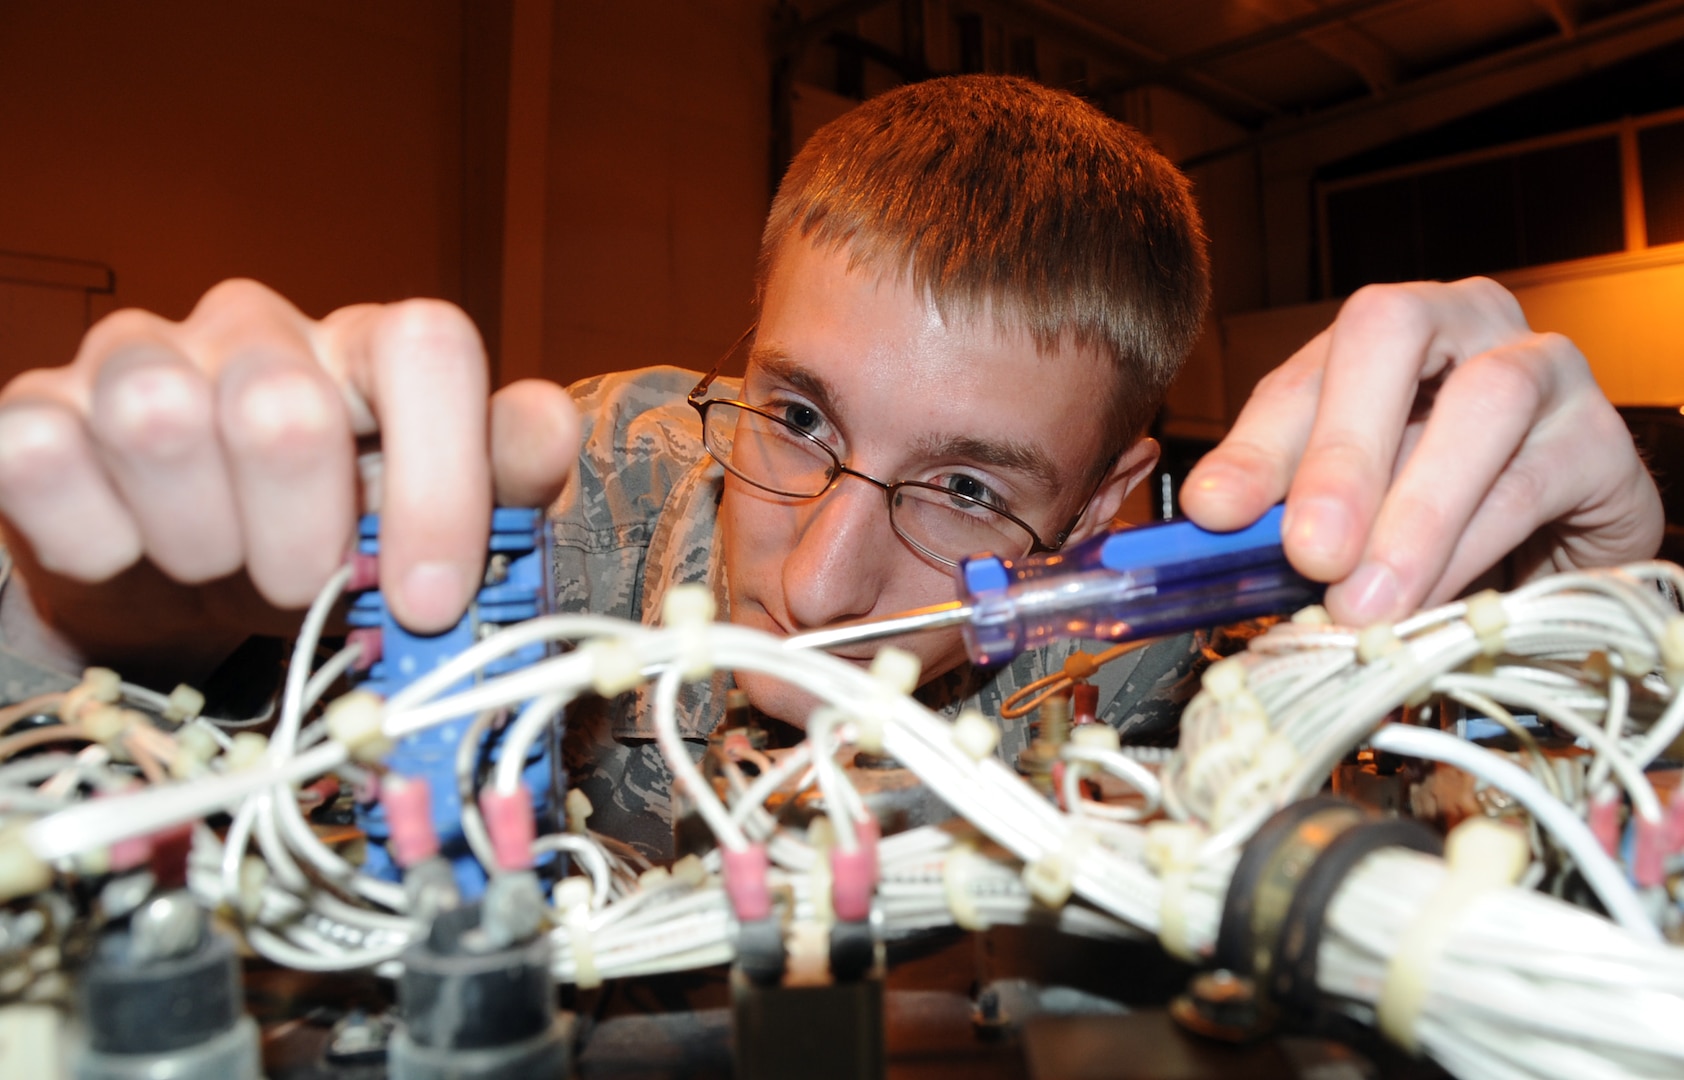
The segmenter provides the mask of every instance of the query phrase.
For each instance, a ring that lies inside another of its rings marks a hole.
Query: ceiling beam
[[[1581,24],[1574,39],[1552,36],[1398,84],[1385,99],[1369,98],[1334,106],[1303,117],[1285,119],[1255,136],[1177,163],[1187,170],[1236,154],[1266,149],[1279,166],[1310,167],[1419,131],[1679,40],[1684,40],[1684,0],[1650,0],[1648,4]]]
[[[1102,55],[1119,66],[1140,72],[1144,76],[1137,85],[1153,83],[1169,86],[1206,105],[1225,118],[1249,128],[1256,128],[1260,121],[1280,114],[1279,106],[1203,72],[1179,70],[1167,56],[1133,40],[1111,28],[1065,8],[1054,0],[994,0],[975,5],[992,8],[1064,39],[1077,46]],[[1114,82],[1106,81],[1105,90],[1114,90]]]
[[[1579,0],[1532,0],[1535,4],[1549,15],[1556,24],[1563,38],[1571,39],[1577,34],[1579,19]]]
[[[1371,94],[1382,97],[1400,81],[1401,63],[1383,44],[1355,27],[1340,24],[1321,27],[1301,34],[1302,40],[1311,47],[1351,70],[1362,79]]]

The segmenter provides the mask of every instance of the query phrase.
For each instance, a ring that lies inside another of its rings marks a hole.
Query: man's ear
[[[1111,466],[1067,542],[1073,543],[1088,537],[1109,525],[1119,513],[1125,499],[1136,486],[1151,475],[1160,457],[1160,445],[1151,437],[1142,437],[1124,451]]]

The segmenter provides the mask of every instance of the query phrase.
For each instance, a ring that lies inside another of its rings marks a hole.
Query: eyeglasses
[[[702,419],[704,444],[712,457],[734,476],[763,490],[791,499],[815,499],[828,493],[847,474],[879,487],[885,494],[891,527],[902,540],[929,559],[954,567],[961,558],[987,551],[1010,559],[1062,547],[1099,488],[1050,543],[1042,540],[1030,525],[1004,510],[954,488],[920,481],[886,482],[846,466],[828,444],[790,420],[746,402],[721,398],[703,399],[719,372],[717,367],[698,383],[687,398]],[[809,405],[800,408],[818,415]]]

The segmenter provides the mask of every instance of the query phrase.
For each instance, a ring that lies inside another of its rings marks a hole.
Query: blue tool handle
[[[973,662],[984,666],[1002,663],[1024,651],[1071,637],[1122,641],[1165,635],[1265,615],[1286,613],[1319,600],[1325,587],[1300,576],[1286,561],[1281,544],[1282,507],[1276,506],[1250,527],[1227,533],[1209,532],[1183,519],[1105,532],[1066,549],[1012,560],[984,553],[960,561],[958,572],[961,600],[974,610],[963,634]]]

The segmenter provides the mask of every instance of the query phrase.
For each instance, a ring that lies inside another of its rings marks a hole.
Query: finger
[[[1325,330],[1259,382],[1226,437],[1192,469],[1183,487],[1180,500],[1189,518],[1207,529],[1227,532],[1253,523],[1270,507],[1284,499],[1310,434],[1320,396],[1330,333]]]
[[[529,379],[510,384],[493,395],[491,406],[492,469],[497,504],[513,506],[546,506],[559,495],[579,453],[580,419],[571,395],[554,383]]]
[[[1512,297],[1491,282],[1476,280],[1449,285],[1425,284],[1361,289],[1346,302],[1331,330],[1319,403],[1312,428],[1289,493],[1282,534],[1287,553],[1297,569],[1317,580],[1339,582],[1356,568],[1394,473],[1420,386],[1467,358],[1529,333]]]
[[[459,618],[482,580],[492,501],[488,437],[488,381],[483,347],[471,322],[459,309],[439,301],[409,301],[377,309],[357,308],[323,323],[328,354],[342,363],[349,385],[367,402],[379,424],[384,450],[380,572],[382,589],[397,618],[414,631],[445,630]]]
[[[107,479],[78,413],[55,400],[26,398],[22,390],[0,409],[0,511],[34,550],[37,562],[50,571],[85,582],[105,581],[139,559],[142,549],[140,531]]]
[[[1539,472],[1523,451],[1531,431],[1559,396],[1559,370],[1552,358],[1539,356],[1540,339],[1534,338],[1484,353],[1463,363],[1444,380],[1407,462],[1386,491],[1358,567],[1328,592],[1327,603],[1336,618],[1357,626],[1395,619],[1436,597],[1452,595],[1558,512],[1561,487]],[[1509,516],[1500,523],[1487,516],[1481,529],[1471,527],[1482,505],[1500,506]]]
[[[243,562],[242,532],[217,430],[214,390],[208,378],[184,356],[161,340],[128,340],[102,362],[95,373],[89,399],[89,423],[103,466],[140,531],[145,555],[176,581],[196,584],[233,573]]]
[[[343,397],[328,372],[318,363],[308,321],[280,296],[252,282],[227,282],[210,291],[181,327],[185,348],[215,379],[215,415],[242,537],[246,570],[262,596],[277,606],[295,608],[306,605],[345,558],[354,525],[353,443]]]

